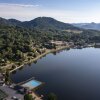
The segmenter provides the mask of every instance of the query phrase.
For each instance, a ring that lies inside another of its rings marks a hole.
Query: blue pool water
[[[27,85],[36,86],[40,85],[41,83],[37,81],[33,80],[29,82],[28,81]]]
[[[34,80],[32,80],[22,85],[24,87],[28,87],[32,89],[42,84],[41,83],[41,82]]]

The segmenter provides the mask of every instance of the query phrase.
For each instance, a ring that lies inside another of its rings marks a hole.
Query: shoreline
[[[45,53],[41,54],[35,58],[32,59],[26,62],[25,62],[18,67],[15,68],[9,71],[9,73],[11,73],[19,69],[25,65],[29,63],[32,63],[36,61],[42,57],[50,53],[51,53],[61,50],[66,49],[71,47],[69,46],[60,46],[62,47],[58,47],[57,49],[47,49]]]
[[[62,46],[60,47],[56,48],[58,49],[50,49],[52,50],[48,49],[47,48],[46,52],[40,55],[33,59],[31,59],[31,60],[24,63],[18,67],[12,70],[10,70],[9,74],[13,72],[14,71],[18,70],[19,69],[25,65],[29,63],[32,63],[36,61],[42,57],[50,53],[56,52],[57,51],[65,49],[70,48],[70,46]],[[44,100],[40,97],[42,96],[37,95],[34,90],[32,93],[33,98],[34,97],[36,97],[36,100]]]
[[[43,53],[39,55],[35,58],[28,60],[30,61],[25,62],[25,61],[19,66],[11,70],[10,68],[9,73],[10,75],[12,72],[17,70],[21,68],[27,64],[32,63],[36,61],[42,57],[50,53],[56,52],[62,50],[66,49],[70,49],[72,47],[69,45],[65,45],[67,46],[60,46],[55,49],[45,49],[47,50]],[[36,100],[44,100],[40,97],[42,96],[37,95],[34,90],[32,93],[32,94],[35,98],[36,96]],[[11,79],[11,81],[12,81],[12,80]]]

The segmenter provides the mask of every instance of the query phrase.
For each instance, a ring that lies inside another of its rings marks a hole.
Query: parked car
[[[12,99],[15,100],[18,98],[15,96],[13,96]]]

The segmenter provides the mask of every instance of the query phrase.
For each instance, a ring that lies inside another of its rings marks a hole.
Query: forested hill
[[[20,23],[22,22],[15,19],[10,19],[8,20],[0,17],[0,25],[3,25],[8,26],[6,25],[10,26],[14,26],[22,24]]]
[[[48,17],[39,17],[35,19],[28,22],[23,22],[23,25],[21,25],[27,27],[31,28],[29,27],[34,28],[38,28],[43,29],[48,28],[51,29],[49,28],[54,29],[62,30],[69,29],[80,29],[78,28],[73,26],[73,25],[61,22],[58,21],[52,18]]]
[[[5,25],[14,26],[18,26],[26,28],[33,28],[46,29],[46,28],[51,29],[57,29],[62,30],[71,29],[75,29],[79,30],[81,28],[78,28],[70,24],[65,23],[61,22],[58,21],[52,18],[48,17],[40,17],[36,18],[30,21],[26,21],[22,22],[15,19],[7,19],[9,20],[2,18],[0,18],[0,24]]]
[[[63,23],[56,20],[52,18],[46,17],[41,17],[34,19],[34,20],[22,22],[14,19],[9,19],[9,20],[2,18],[0,18],[0,65],[4,64],[4,65],[10,62],[15,62],[15,61],[19,62],[24,61],[26,56],[31,56],[29,55],[36,57],[37,53],[37,52],[41,53],[40,49],[46,48],[45,45],[46,43],[47,45],[49,41],[53,39],[54,41],[59,40],[61,41],[72,42],[76,45],[84,45],[85,43],[89,43],[100,42],[100,31],[90,30],[86,30],[79,28],[76,27],[70,24]]]
[[[1,42],[4,37],[5,34],[6,38],[14,38],[13,36],[17,35],[17,39],[18,37],[19,39],[22,38],[24,40],[23,38],[24,36],[28,37],[27,36],[31,38],[33,40],[34,38],[34,41],[39,41],[35,43],[41,42],[39,43],[47,42],[47,41],[52,39],[56,40],[71,41],[75,41],[73,42],[77,41],[76,42],[82,39],[84,39],[84,41],[92,41],[92,39],[95,43],[95,41],[99,41],[100,32],[95,30],[89,30],[78,28],[70,24],[61,22],[49,17],[40,17],[36,18],[30,21],[26,21],[22,22],[18,20],[14,19],[7,19],[9,20],[2,18],[0,18],[0,32],[1,40],[0,38]],[[22,35],[25,35],[21,37],[22,36],[19,36]],[[19,35],[18,34],[20,34],[20,35]],[[4,36],[1,36],[2,35]],[[2,42],[1,43],[2,45]]]

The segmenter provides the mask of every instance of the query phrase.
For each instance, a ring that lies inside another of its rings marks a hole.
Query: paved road
[[[23,100],[23,95],[22,95],[18,93],[14,90],[10,88],[7,86],[0,86],[0,89],[5,92],[8,96],[6,99],[9,100],[13,100],[11,99],[13,96],[17,96],[16,97],[21,99],[22,100]]]

